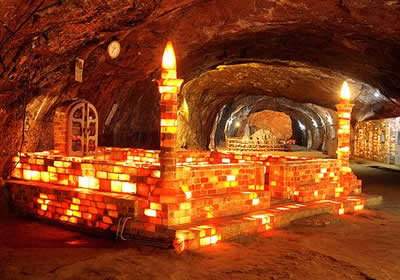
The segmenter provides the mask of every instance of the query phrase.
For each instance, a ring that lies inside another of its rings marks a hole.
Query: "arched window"
[[[94,106],[86,100],[77,100],[73,101],[68,101],[57,108],[54,123],[55,148],[60,151],[60,152],[69,156],[82,156],[95,153],[98,143],[98,115]]]

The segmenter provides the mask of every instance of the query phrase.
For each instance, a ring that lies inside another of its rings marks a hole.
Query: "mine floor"
[[[384,199],[383,204],[373,209],[369,209],[357,214],[340,216],[334,215],[322,215],[295,221],[289,228],[273,230],[260,234],[254,234],[223,242],[194,251],[188,251],[178,254],[174,251],[146,246],[128,242],[107,240],[84,235],[34,221],[4,215],[0,220],[0,279],[171,279],[400,279],[400,171],[374,162],[356,160],[352,164],[353,171],[363,180],[363,192],[371,194],[381,194]]]

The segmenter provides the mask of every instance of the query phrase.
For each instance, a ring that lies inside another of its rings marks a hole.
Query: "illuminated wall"
[[[354,155],[388,164],[400,165],[400,118],[392,118],[390,119],[386,119],[358,122],[355,127],[354,140]]]

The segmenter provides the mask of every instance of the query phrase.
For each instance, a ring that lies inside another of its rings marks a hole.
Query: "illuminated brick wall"
[[[338,197],[351,194],[354,190],[355,186],[341,182],[339,161],[332,159],[317,159],[315,160],[301,160],[289,162],[280,161],[282,162],[271,163],[270,168],[269,185],[272,197],[284,199],[293,199],[300,202],[305,202],[323,199]],[[360,184],[361,182],[356,182]]]
[[[104,230],[116,229],[117,222],[120,217],[137,215],[138,207],[137,201],[132,197],[120,195],[117,196],[113,195],[101,194],[91,190],[85,190],[77,192],[71,191],[71,189],[63,186],[54,186],[51,188],[38,184],[24,185],[12,184],[11,192],[14,203],[21,209],[28,213],[68,224],[91,228],[96,228]]]
[[[109,161],[105,162],[101,160],[75,157],[64,157],[45,153],[32,153],[24,154],[19,157],[14,157],[13,162],[18,164],[11,174],[13,178],[67,186],[74,188],[79,188],[97,190],[105,192],[123,193],[147,197],[152,187],[156,184],[159,179],[160,173],[157,166],[149,165],[139,165],[135,163]]]
[[[393,118],[389,119],[385,119],[369,121],[358,122],[355,127],[354,140],[354,154],[361,157],[389,164],[400,165],[400,139],[399,135],[400,129],[400,118]]]
[[[338,161],[325,159],[315,160],[307,158],[199,151],[176,151],[176,177],[181,195],[173,204],[160,201],[160,189],[156,187],[160,179],[159,151],[125,148],[110,148],[100,147],[95,155],[86,157],[65,157],[54,151],[24,154],[14,158],[14,162],[19,162],[12,174],[11,187],[14,201],[22,208],[34,215],[72,225],[116,231],[119,220],[124,217],[131,217],[126,231],[145,237],[167,239],[175,238],[172,228],[211,219],[247,213],[270,208],[271,193],[275,199],[291,198],[298,202],[313,201],[354,193],[360,183],[353,173],[346,173],[346,177],[338,176]],[[217,240],[219,235],[211,228],[203,229],[199,227],[199,232],[193,229],[195,237],[199,234],[196,242],[211,244]],[[254,225],[262,225],[261,221],[254,221]]]

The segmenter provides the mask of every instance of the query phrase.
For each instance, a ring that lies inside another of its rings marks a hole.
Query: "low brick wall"
[[[138,206],[139,199],[128,195],[105,194],[90,190],[72,191],[67,187],[35,182],[25,182],[21,184],[19,181],[9,181],[8,185],[14,202],[17,207],[24,212],[54,220],[64,223],[77,225],[89,228],[96,228],[104,230],[115,230],[116,225],[119,218],[128,216],[133,217],[138,214]]]
[[[156,185],[160,175],[159,166],[144,164],[132,164],[108,160],[103,160],[87,158],[69,157],[44,153],[28,153],[15,158],[14,156],[13,161],[16,166],[11,175],[15,179],[20,179],[66,186],[73,188],[80,188],[97,190],[105,192],[122,193],[141,196],[147,198],[151,189]]]
[[[338,197],[342,191],[339,187],[340,171],[339,165],[337,160],[329,159],[316,159],[318,160],[313,160],[285,162],[275,162],[270,164],[270,172],[269,183],[271,194],[274,197],[285,199],[293,199],[302,202]]]
[[[338,160],[305,158],[198,151],[177,151],[177,182],[180,188],[176,190],[177,200],[172,203],[161,203],[160,195],[161,191],[170,191],[160,186],[159,151],[126,148],[108,148],[100,147],[94,156],[86,157],[65,157],[55,151],[23,154],[13,159],[16,167],[12,173],[12,179],[9,183],[16,206],[34,215],[79,227],[115,231],[121,218],[129,218],[126,227],[127,232],[141,237],[171,241],[175,238],[173,226],[189,226],[194,223],[206,223],[211,219],[245,214],[270,208],[271,195],[279,199],[291,199],[301,202],[321,200],[359,192],[361,183],[353,173],[339,173]]]

